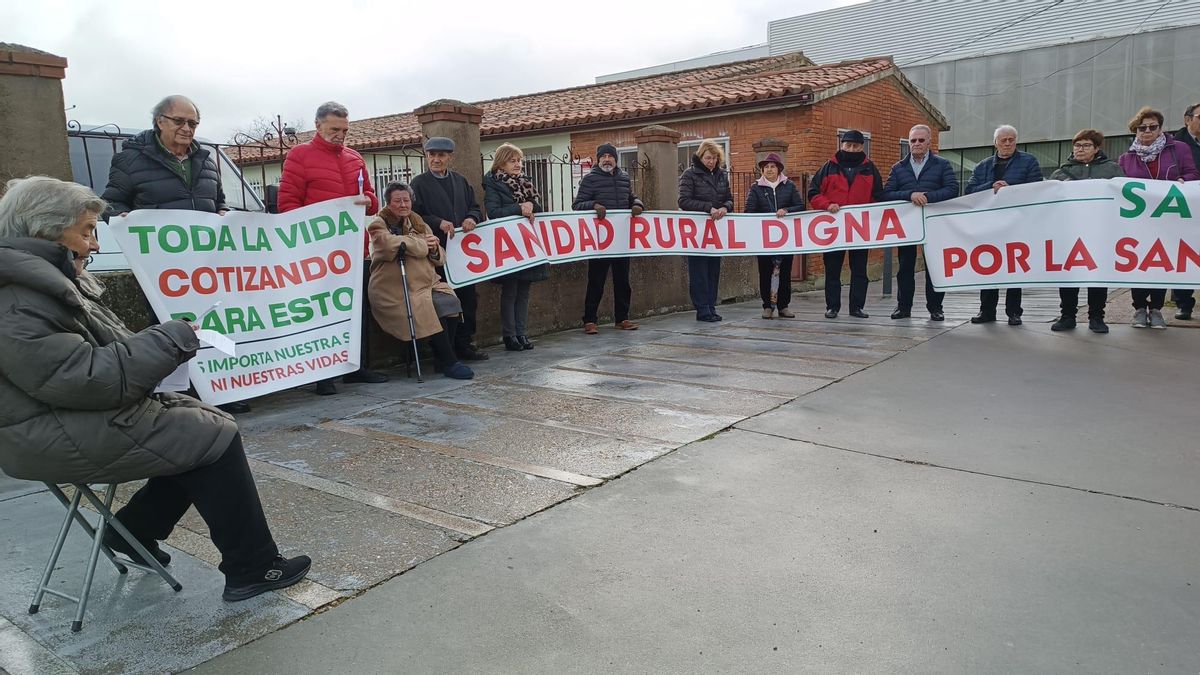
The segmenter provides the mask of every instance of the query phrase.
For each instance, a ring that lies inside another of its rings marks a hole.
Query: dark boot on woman
[[[503,340],[506,350],[511,351],[523,351],[525,348],[517,337],[504,336]]]
[[[530,350],[534,348],[534,342],[527,336],[522,335],[515,337],[525,350]]]

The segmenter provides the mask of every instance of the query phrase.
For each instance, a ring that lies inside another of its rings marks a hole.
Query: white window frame
[[[728,170],[730,162],[730,152],[729,145],[730,137],[726,136],[722,136],[705,139],[700,139],[685,141],[681,141],[678,145],[678,149],[693,148],[697,148],[705,140],[711,140],[721,145],[724,156],[724,164],[721,168]],[[683,165],[684,171],[691,166],[689,161]],[[687,154],[690,157],[694,152]]]
[[[865,154],[869,157],[871,156],[872,135],[870,132],[860,131],[865,138],[864,149]],[[848,128],[838,128],[836,132],[835,141],[835,145],[834,152],[840,150],[841,137],[845,133],[852,129]]]

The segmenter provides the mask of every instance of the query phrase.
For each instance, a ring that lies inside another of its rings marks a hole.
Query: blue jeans
[[[718,291],[721,263],[721,258],[717,256],[687,256],[689,279],[689,296],[699,318],[715,314],[715,307],[718,297]]]

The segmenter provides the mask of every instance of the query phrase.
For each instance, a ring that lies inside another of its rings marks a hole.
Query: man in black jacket
[[[617,166],[617,153],[614,146],[606,143],[599,146],[596,155],[597,164],[580,182],[573,204],[573,209],[577,211],[594,209],[598,219],[604,219],[608,208],[619,209],[630,209],[635,217],[640,215],[644,207],[641,201],[632,194],[630,176]],[[605,283],[610,266],[612,270],[614,298],[614,317],[616,328],[623,330],[635,330],[640,326],[628,319],[631,302],[631,288],[629,280],[630,258],[626,257],[611,258],[593,258],[588,260],[588,281],[585,295],[584,332],[588,334],[597,334],[598,307],[603,296]]]
[[[918,206],[948,200],[958,196],[959,182],[949,161],[935,155],[931,150],[932,129],[925,125],[916,125],[908,133],[910,155],[893,165],[884,189],[883,200],[907,200]],[[917,255],[917,244],[898,247],[897,306],[891,315],[892,319],[910,318],[915,294],[915,266]],[[925,293],[930,320],[944,321],[943,302],[945,294],[934,289],[928,270],[928,261],[926,261]]]
[[[1174,139],[1187,144],[1191,150],[1195,164],[1200,167],[1200,103],[1194,103],[1186,108],[1184,114],[1184,126],[1174,134]],[[1173,300],[1177,307],[1176,319],[1183,320],[1191,320],[1195,303],[1194,289],[1176,289],[1172,291]]]
[[[444,247],[458,226],[465,232],[473,230],[483,217],[472,187],[462,175],[448,168],[455,148],[454,140],[444,137],[431,137],[424,146],[428,170],[413,179],[410,186],[414,196],[414,210],[433,230]],[[474,284],[454,289],[463,309],[463,321],[455,335],[454,349],[459,359],[466,361],[486,360],[489,356],[472,344],[476,330],[477,294]]]
[[[223,215],[227,212],[217,161],[210,150],[199,145],[193,137],[201,119],[197,106],[184,95],[171,95],[162,99],[152,110],[152,127],[125,141],[120,152],[113,157],[103,199],[109,203],[104,220],[127,215],[129,211],[145,209],[173,209],[192,210]],[[250,412],[250,406],[244,402],[233,402],[218,406],[227,412],[240,414]],[[157,318],[147,301],[147,310],[153,322]]]

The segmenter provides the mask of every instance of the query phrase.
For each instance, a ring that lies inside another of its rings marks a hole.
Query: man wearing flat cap
[[[449,168],[455,146],[453,139],[443,137],[430,137],[424,145],[427,170],[414,178],[410,186],[413,193],[414,211],[429,225],[444,247],[459,226],[465,233],[473,230],[483,217],[473,189],[465,177]],[[474,284],[454,289],[462,307],[463,321],[455,335],[454,349],[459,359],[466,361],[486,360],[489,356],[477,348],[473,342],[476,330],[477,296]]]
[[[868,204],[882,200],[883,181],[877,168],[864,151],[866,137],[858,130],[849,130],[842,134],[837,153],[819,169],[810,183],[809,202],[810,207],[835,213],[845,206]],[[867,269],[868,251],[864,249],[849,250],[850,282],[849,315],[858,318],[869,318],[864,310],[868,285]],[[824,252],[825,280],[826,318],[837,318],[841,308],[841,272],[846,250]]]
[[[605,219],[607,209],[630,209],[634,216],[640,215],[644,207],[641,201],[632,193],[630,176],[617,166],[617,152],[614,146],[606,143],[599,146],[596,152],[596,165],[580,182],[573,204],[575,211],[594,210],[598,219]],[[610,267],[612,272],[614,299],[614,319],[617,330],[635,330],[640,326],[628,319],[631,304],[630,267],[630,257],[588,259],[588,277],[583,320],[585,334],[597,334],[598,307],[603,297],[605,283]]]

